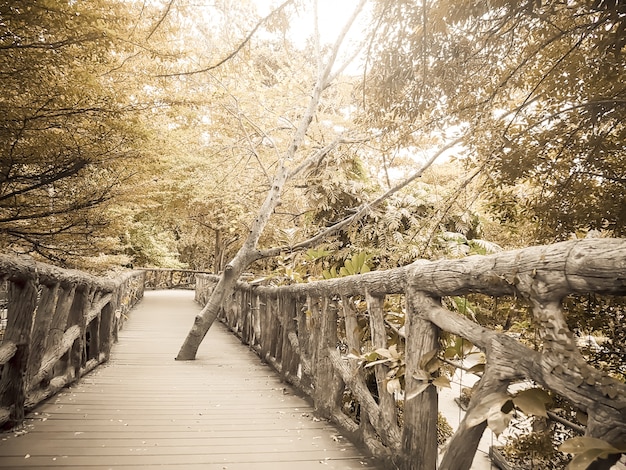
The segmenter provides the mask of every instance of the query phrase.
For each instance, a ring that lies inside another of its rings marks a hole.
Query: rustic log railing
[[[143,297],[144,273],[139,271],[130,272],[113,279],[95,277],[79,271],[62,269],[27,259],[0,254],[0,285],[4,286],[0,299],[0,310],[5,319],[1,328],[2,340],[0,344],[0,427],[17,425],[24,419],[24,412],[91,370],[108,359],[112,343],[117,340],[117,332],[127,317],[129,309]]]
[[[207,274],[207,271],[202,271],[179,269],[157,268],[138,268],[145,272],[145,289],[195,289],[196,278],[196,274]]]
[[[509,385],[522,380],[529,380],[567,399],[589,416],[585,434],[622,447],[626,441],[626,385],[590,366],[576,347],[575,337],[566,324],[560,301],[567,295],[593,292],[611,295],[626,295],[626,239],[597,239],[575,241],[455,260],[421,261],[393,270],[281,287],[255,286],[240,282],[221,319],[289,382],[313,399],[317,412],[356,436],[392,468],[431,470],[437,468],[438,453],[436,429],[438,404],[437,388],[428,384],[425,362],[439,346],[441,330],[468,340],[486,354],[486,365],[478,386],[472,395],[466,415],[448,444],[438,468],[449,470],[469,470],[481,436],[487,424],[481,414],[490,398],[507,391]],[[508,296],[524,297],[531,304],[541,343],[538,350],[531,349],[508,335],[487,329],[464,316],[444,308],[441,297],[480,293],[495,297]],[[365,370],[355,358],[364,352],[363,343],[371,350],[390,347],[383,313],[385,301],[399,294],[403,296],[405,309],[405,394],[389,393],[388,368],[383,364],[375,365],[375,385],[368,383]],[[215,283],[215,276],[198,275],[195,299],[204,305]],[[359,402],[360,412],[358,419],[343,406],[346,395]],[[369,318],[368,328],[357,328],[357,320]],[[596,468],[610,468],[610,462],[603,462]],[[357,316],[357,309],[365,310],[368,314]],[[336,346],[345,341],[347,351]],[[368,330],[368,338],[356,336]]]

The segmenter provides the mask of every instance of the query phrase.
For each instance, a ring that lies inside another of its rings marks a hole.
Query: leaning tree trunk
[[[241,274],[252,261],[249,255],[241,251],[238,255],[226,268],[221,275],[217,284],[213,290],[206,305],[196,317],[194,323],[185,340],[175,360],[193,360],[201,343],[211,326],[217,318],[219,314],[225,299],[232,295],[238,278]]]
[[[176,358],[178,360],[193,360],[201,343],[211,326],[218,316],[225,299],[232,295],[238,278],[250,264],[261,257],[257,248],[259,238],[271,215],[280,202],[280,195],[289,175],[283,159],[280,164],[270,190],[253,223],[247,238],[235,257],[225,268],[205,307],[195,318],[194,323],[185,340]]]
[[[217,318],[224,302],[233,293],[238,278],[251,263],[264,256],[258,250],[258,241],[273,212],[279,204],[282,191],[287,181],[325,156],[328,151],[335,147],[331,146],[324,152],[316,152],[313,156],[306,159],[303,164],[290,171],[287,167],[287,162],[293,162],[296,152],[304,141],[307,132],[319,105],[322,93],[330,84],[331,73],[336,60],[339,49],[348,31],[365,4],[365,0],[361,0],[350,18],[339,35],[333,47],[326,64],[318,63],[319,73],[307,108],[301,119],[288,147],[278,163],[277,170],[267,195],[255,219],[251,225],[250,231],[243,245],[235,257],[225,268],[205,307],[198,315],[177,356],[176,360],[193,360],[202,341],[213,323]]]

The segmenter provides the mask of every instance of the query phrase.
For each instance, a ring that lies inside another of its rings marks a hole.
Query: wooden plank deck
[[[213,470],[350,469],[377,468],[373,460],[363,454],[328,423],[315,418],[312,409],[306,401],[292,393],[267,366],[220,325],[214,325],[200,349],[196,361],[176,362],[174,358],[199,308],[190,291],[151,291],[131,313],[109,362],[41,406],[29,416],[23,430],[0,434],[0,469],[98,469],[135,470],[152,468],[184,470]]]

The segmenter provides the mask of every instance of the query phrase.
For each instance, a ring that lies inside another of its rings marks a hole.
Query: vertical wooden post
[[[352,297],[342,295],[341,298],[343,308],[341,312],[343,315],[348,353],[358,356],[361,354],[361,340],[356,308]],[[375,430],[370,420],[368,410],[363,406],[360,407],[359,431],[364,441],[375,435]],[[357,369],[356,359],[349,359],[353,366]],[[379,437],[384,440],[386,439],[386,434],[383,434]],[[362,370],[357,373],[362,374]]]
[[[361,349],[361,341],[358,332],[358,322],[355,308],[351,297],[341,296],[343,309],[342,310],[344,320],[347,345],[349,350],[348,352],[357,356],[361,354],[360,347]]]
[[[387,391],[386,382],[387,382],[385,367],[381,364],[374,367],[379,398],[379,404],[381,411],[382,420],[386,428],[392,431],[386,435],[384,434],[380,436],[386,446],[393,446],[393,443],[387,439],[387,435],[399,435],[400,431],[397,419],[397,408],[394,396]],[[374,297],[367,293],[366,298],[368,307],[373,349],[384,348],[388,348],[386,331],[384,321],[384,311],[383,307],[385,298],[384,296],[378,296]]]
[[[67,328],[69,315],[76,296],[76,286],[72,284],[61,284],[59,292],[59,296],[45,344],[45,351],[46,353],[55,349],[61,343],[64,333]],[[62,374],[65,374],[66,365],[62,365],[63,369]],[[57,371],[59,366],[56,366]]]
[[[404,423],[402,437],[402,470],[434,470],[437,466],[437,427],[438,399],[436,387],[432,385],[416,396],[411,397],[420,383],[413,377],[420,368],[420,360],[427,353],[438,347],[438,329],[434,324],[420,317],[420,299],[424,294],[408,289],[406,295],[406,315],[405,320],[406,342],[406,368],[405,381],[406,385],[405,394],[409,399],[405,400],[404,415]]]
[[[280,320],[280,298],[272,298],[270,313],[270,322],[272,326],[271,340],[273,347],[271,353],[276,362],[277,366],[282,368],[283,348],[282,336],[283,328]]]
[[[330,357],[330,351],[336,349],[337,341],[337,309],[335,305],[331,305],[331,300],[327,297],[323,297],[320,315],[320,335],[316,346],[317,350],[315,385],[313,397],[316,411],[322,416],[328,418],[332,416],[339,405],[343,384],[336,373]]]
[[[85,360],[88,361],[94,359],[98,360],[100,352],[100,338],[101,318],[102,312],[99,312],[97,316],[88,324],[86,325],[85,336],[86,334],[85,342],[86,351]]]
[[[33,378],[39,371],[46,346],[46,338],[50,331],[59,296],[60,284],[56,284],[43,286],[40,300],[37,307],[33,324],[31,338],[31,348],[28,362],[27,379],[27,391],[39,384],[30,383]]]
[[[89,286],[85,286],[77,289],[73,304],[70,310],[68,321],[68,326],[78,325],[80,329],[80,333],[69,352],[69,366],[73,371],[73,375],[70,380],[74,380],[80,376],[80,369],[83,364],[84,360],[83,352],[84,348],[85,328],[85,315],[88,310],[93,296]]]
[[[242,342],[247,345],[252,345],[253,338],[252,325],[252,309],[250,292],[247,288],[246,290],[239,290],[239,312],[242,330],[241,334]]]
[[[253,333],[252,344],[253,347],[257,348],[262,345],[260,343],[262,337],[261,334],[262,325],[261,310],[261,301],[260,297],[256,291],[252,290],[250,294],[251,309],[252,315],[252,329]]]
[[[295,301],[296,327],[296,336],[297,334],[300,349],[301,383],[302,389],[309,391],[312,387],[312,366],[310,341],[310,335],[308,327],[308,321],[307,317],[311,314],[308,310],[307,302],[307,298],[297,297]]]
[[[281,322],[283,326],[282,335],[282,345],[283,356],[281,374],[283,379],[287,380],[289,376],[296,376],[299,363],[299,357],[297,357],[296,352],[292,345],[289,337],[290,333],[295,333],[296,329],[295,322],[295,299],[290,295],[282,295],[279,300],[279,315],[282,317]]]
[[[7,423],[12,426],[20,423],[24,417],[24,406],[26,394],[26,376],[30,347],[31,331],[37,303],[37,285],[34,279],[29,279],[10,282],[8,292],[7,324],[4,336],[4,342],[12,342],[18,347],[12,358],[3,366],[0,378],[0,407],[9,408],[10,415]]]
[[[269,310],[269,299],[267,295],[259,295],[258,303],[260,323],[260,342],[261,360],[267,361],[271,348],[270,344],[271,322]]]
[[[275,305],[277,301],[272,295],[267,295],[265,299],[265,317],[266,339],[267,359],[275,359],[277,352],[277,335],[278,329],[277,320],[275,316],[275,312],[276,308]]]
[[[319,302],[317,298],[314,299],[307,295],[307,318],[306,322],[309,339],[309,347],[311,363],[311,379],[313,384],[316,383],[319,348],[320,329],[321,315]]]
[[[100,351],[103,355],[103,361],[109,360],[111,348],[114,340],[115,313],[116,309],[116,295],[113,295],[111,301],[104,306],[101,314],[101,318],[99,334]]]

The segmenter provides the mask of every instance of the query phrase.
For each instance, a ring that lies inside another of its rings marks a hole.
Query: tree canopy
[[[2,2],[0,9],[0,67],[3,86],[0,95],[0,143],[2,155],[0,166],[0,239],[3,247],[10,246],[19,251],[33,252],[61,262],[73,256],[93,253],[92,243],[99,244],[101,250],[111,249],[107,233],[103,231],[107,224],[107,204],[119,186],[136,172],[133,167],[141,153],[139,146],[143,139],[141,127],[132,111],[131,101],[116,81],[114,70],[120,62],[112,53],[117,38],[126,26],[124,4],[99,2],[88,5],[82,2],[26,2]]]
[[[279,161],[305,111],[321,63],[332,51],[327,43],[293,40],[289,19],[311,7],[308,2],[287,1],[259,15],[253,2],[230,2],[203,8],[188,1],[144,3],[101,0],[90,3],[31,0],[15,5],[5,1],[0,9],[1,112],[0,243],[3,249],[34,254],[71,265],[106,254],[108,263],[189,267],[219,271],[237,251],[270,186]],[[359,222],[319,241],[318,248],[335,251],[338,263],[359,251],[367,251],[381,267],[402,264],[452,248],[452,240],[486,238],[503,246],[554,240],[593,230],[623,236],[626,215],[624,153],[624,7],[621,2],[395,1],[368,1],[371,24],[364,37],[364,70],[361,76],[334,76],[324,92],[291,166],[328,147],[316,165],[287,183],[278,206],[260,238],[261,248],[295,246],[358,212],[443,148],[455,155],[377,206],[359,213]]]
[[[462,135],[469,163],[480,171],[493,210],[504,221],[533,220],[538,240],[561,239],[578,230],[609,230],[623,236],[626,219],[624,151],[626,101],[623,77],[626,11],[623,2],[605,1],[557,1],[542,2],[475,1],[376,1],[368,73],[363,85],[365,117],[388,134],[387,139],[401,147],[452,132]]]

